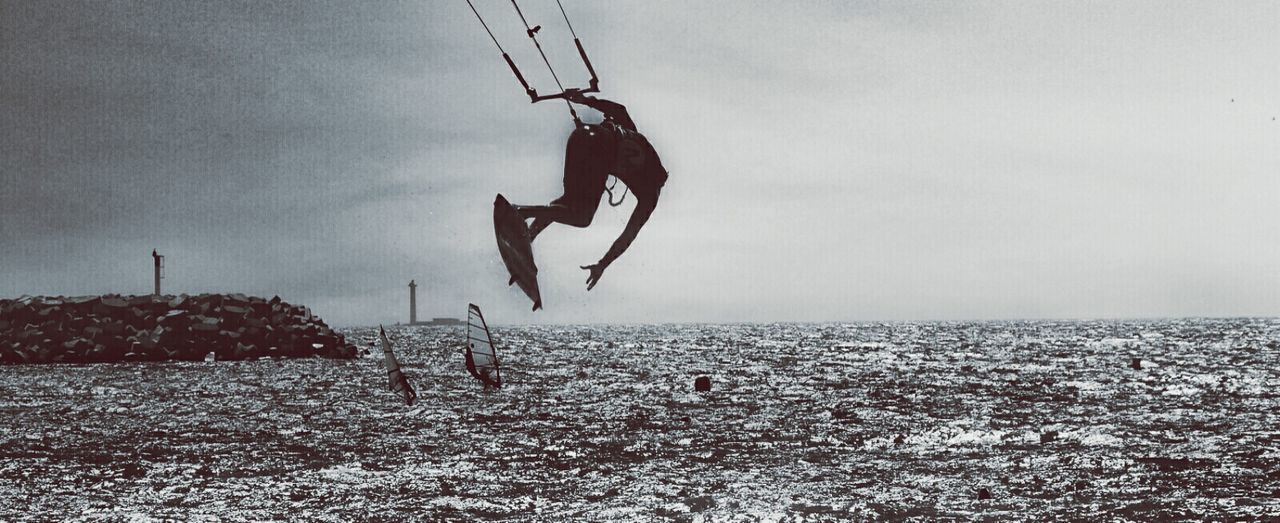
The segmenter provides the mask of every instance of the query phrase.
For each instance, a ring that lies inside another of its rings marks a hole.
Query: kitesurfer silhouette
[[[529,230],[531,240],[554,222],[581,228],[589,226],[598,208],[602,195],[611,189],[606,187],[607,177],[611,174],[625,185],[636,198],[636,205],[623,231],[599,261],[581,268],[589,271],[588,291],[595,287],[606,268],[625,252],[649,218],[655,208],[668,175],[653,147],[639,131],[623,105],[606,99],[589,97],[577,89],[565,89],[565,100],[593,108],[602,113],[605,119],[598,124],[579,124],[567,141],[563,181],[564,194],[546,205],[513,207],[522,218],[533,220]]]

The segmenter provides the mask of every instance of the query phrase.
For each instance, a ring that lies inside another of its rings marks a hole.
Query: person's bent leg
[[[609,150],[612,143],[600,132],[594,132],[588,128],[578,128],[571,134],[566,147],[563,182],[564,194],[546,206],[513,206],[521,218],[535,220],[530,227],[531,237],[535,236],[554,221],[579,228],[589,226],[597,210],[611,163]]]
[[[588,204],[586,199],[569,199],[567,195],[554,200],[551,204],[543,206],[513,206],[518,215],[525,219],[533,219],[534,221],[530,228],[531,235],[536,235],[535,231],[540,232],[554,222],[581,228],[590,225],[599,204],[599,197],[594,198],[594,202]]]
[[[520,217],[526,220],[530,219],[546,221],[561,222],[568,217],[572,213],[568,206],[553,201],[550,205],[532,205],[528,206],[514,205],[513,208]]]

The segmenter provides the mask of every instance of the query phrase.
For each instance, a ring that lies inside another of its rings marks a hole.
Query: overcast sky
[[[637,241],[589,293],[580,266],[597,261],[624,226],[632,201],[616,209],[604,205],[588,230],[553,225],[535,243],[546,310],[530,313],[528,301],[507,279],[492,233],[492,200],[499,191],[516,203],[544,203],[560,194],[564,143],[573,126],[562,103],[531,104],[464,1],[370,2],[0,2],[0,296],[151,292],[151,248],[167,256],[166,293],[245,292],[309,305],[333,325],[407,321],[407,283],[417,279],[419,315],[464,317],[467,302],[478,303],[493,323],[1153,317],[1280,314],[1280,78],[1280,2],[724,2],[563,0],[609,98],[625,103],[672,173],[661,203]],[[556,90],[508,1],[474,0],[501,42],[541,92]],[[522,5],[562,79],[583,86],[587,77],[554,2],[527,0]]]

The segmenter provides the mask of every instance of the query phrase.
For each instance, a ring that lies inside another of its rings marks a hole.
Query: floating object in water
[[[469,303],[467,335],[465,356],[467,369],[474,377],[482,382],[486,390],[490,388],[500,388],[502,384],[499,362],[489,329],[478,306]]]
[[[983,488],[978,491],[977,496],[978,500],[987,500],[993,498],[990,492],[987,488]]]
[[[711,382],[709,377],[705,376],[699,376],[695,381],[694,385],[697,392],[709,392],[711,389]]]
[[[215,362],[216,360],[216,353],[212,351],[206,354],[204,358],[205,363],[206,362]]]
[[[1137,357],[1131,359],[1131,368],[1134,370],[1142,370],[1142,362],[1141,358],[1135,358]]]
[[[384,362],[385,367],[388,373],[388,387],[390,391],[399,392],[407,405],[412,405],[416,397],[416,393],[410,384],[407,377],[401,370],[396,357],[393,352],[392,345],[387,336],[383,327],[380,324],[380,331],[379,336],[383,348]]]

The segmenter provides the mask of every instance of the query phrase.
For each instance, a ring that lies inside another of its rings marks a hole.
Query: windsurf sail
[[[487,387],[500,388],[502,383],[498,358],[489,330],[479,307],[473,304],[469,304],[468,317],[467,342],[465,354],[467,370]]]
[[[410,384],[407,378],[401,370],[391,344],[382,326],[380,324],[380,339],[383,349],[385,367],[388,373],[388,387],[390,391],[399,392],[404,399],[406,405],[412,405],[416,397],[416,393]]]

